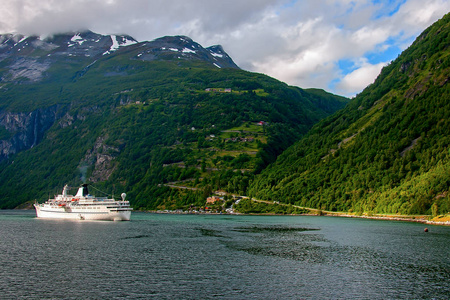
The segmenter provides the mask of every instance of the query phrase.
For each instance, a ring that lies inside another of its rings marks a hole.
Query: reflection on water
[[[0,264],[0,299],[24,298],[39,299],[112,299],[116,298],[137,299],[206,299],[210,298],[233,299],[346,299],[350,298],[381,299],[447,299],[450,286],[450,261],[449,257],[450,227],[429,226],[429,232],[424,234],[423,225],[409,223],[323,217],[164,215],[133,213],[132,222],[96,222],[41,220],[35,219],[32,212],[14,211],[0,211]]]

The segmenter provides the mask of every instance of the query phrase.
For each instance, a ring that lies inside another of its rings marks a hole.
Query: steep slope
[[[90,32],[55,35],[49,38],[11,36],[3,38],[0,66],[0,140],[0,208],[11,208],[27,201],[42,200],[65,184],[76,186],[86,180],[104,191],[111,193],[125,191],[136,208],[176,208],[203,204],[212,190],[245,193],[250,180],[279,154],[310,129],[316,122],[345,105],[347,99],[322,92],[315,93],[292,87],[267,76],[240,70],[220,46],[205,48],[185,36],[165,37],[148,42],[138,43],[128,36],[102,36]],[[172,187],[182,181],[189,189]],[[14,69],[18,61],[24,62],[19,69]],[[32,73],[38,69],[38,76],[27,76]],[[35,65],[46,65],[39,69]]]
[[[449,45],[450,15],[448,14],[418,36],[415,42],[394,61],[383,69],[377,80],[349,103],[345,109],[320,122],[301,140],[280,156],[277,161],[256,178],[250,188],[250,195],[259,199],[276,200],[308,207],[336,211],[351,211],[359,213],[375,213],[428,214],[447,213],[450,209],[449,195],[450,177],[450,96],[449,92],[450,56]]]

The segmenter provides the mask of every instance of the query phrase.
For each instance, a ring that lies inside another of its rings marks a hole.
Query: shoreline
[[[307,210],[311,213],[302,214],[302,215],[331,216],[340,217],[355,218],[359,218],[379,220],[401,221],[406,222],[413,222],[432,225],[450,226],[450,214],[442,215],[434,217],[430,215],[410,215],[380,214],[366,215],[368,214],[356,215],[355,213],[343,212],[336,212],[317,209],[305,207],[294,205],[291,206],[306,210]],[[255,202],[270,204],[276,203],[272,201],[252,199],[251,200]],[[444,220],[435,220],[441,218]],[[285,203],[280,205],[286,205]]]
[[[431,216],[425,215],[416,216],[400,215],[374,215],[370,216],[366,215],[356,215],[347,213],[331,212],[314,213],[296,214],[284,214],[262,213],[257,213],[245,214],[237,212],[233,213],[194,212],[174,211],[160,211],[140,210],[136,210],[136,212],[152,213],[161,214],[174,214],[197,215],[239,215],[243,216],[248,215],[275,216],[320,216],[335,217],[356,218],[367,219],[380,220],[393,221],[412,222],[430,225],[445,226],[450,226],[450,216],[448,215],[440,217],[435,217],[434,219],[438,218],[442,218],[442,221],[436,220],[431,220],[427,219]],[[34,208],[16,208],[12,210],[34,210]]]
[[[238,215],[243,216],[247,215],[258,216],[258,215],[263,216],[316,216],[335,217],[356,218],[367,219],[380,220],[393,221],[412,222],[430,225],[445,226],[450,226],[450,217],[444,217],[445,221],[439,221],[427,220],[431,216],[423,215],[419,216],[397,215],[372,215],[374,216],[362,215],[360,216],[347,213],[325,212],[321,214],[317,213],[293,214],[284,214],[262,213],[257,213],[245,214],[237,212],[235,213],[197,212],[190,212],[168,211],[139,211],[144,212],[160,214],[174,214],[197,215]]]
[[[367,219],[380,220],[395,221],[412,222],[426,224],[431,225],[450,226],[450,220],[440,221],[438,221],[428,220],[428,216],[419,216],[415,217],[404,215],[406,216],[396,215],[392,216],[382,215],[378,215],[372,216],[362,215],[360,216],[343,213],[341,214],[324,214],[324,216],[346,217],[349,218],[358,218]],[[448,219],[448,216],[447,218],[444,219]]]

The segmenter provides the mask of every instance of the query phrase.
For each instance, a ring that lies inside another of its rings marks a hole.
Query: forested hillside
[[[448,14],[418,36],[415,42],[394,61],[384,68],[376,81],[349,103],[346,108],[318,123],[306,136],[280,156],[276,162],[256,177],[249,190],[249,195],[259,199],[280,201],[307,207],[335,211],[348,211],[358,213],[442,214],[450,211],[450,197],[449,193],[450,179],[450,51],[449,47],[450,15]]]
[[[58,193],[65,184],[75,187],[85,181],[92,184],[92,191],[100,190],[116,196],[125,191],[134,208],[151,209],[173,209],[205,204],[206,197],[218,189],[232,193],[246,194],[249,181],[321,119],[343,107],[349,100],[321,91],[309,91],[287,85],[267,76],[244,71],[237,67],[220,46],[204,48],[186,37],[166,37],[150,42],[137,43],[130,37],[105,37],[87,32],[54,36],[52,40],[9,36],[3,37],[0,58],[0,74],[2,78],[0,93],[0,208],[13,208],[25,202],[43,201],[50,195]],[[113,39],[123,41],[123,46],[114,48]]]

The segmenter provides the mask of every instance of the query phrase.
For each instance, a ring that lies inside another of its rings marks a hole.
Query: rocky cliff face
[[[64,113],[58,105],[53,106],[45,109],[40,109],[27,113],[0,112],[0,124],[9,135],[9,137],[4,135],[4,139],[0,140],[0,161],[6,159],[11,155],[26,149],[32,148],[40,142],[44,136],[46,131],[53,125],[55,121],[61,118]]]

